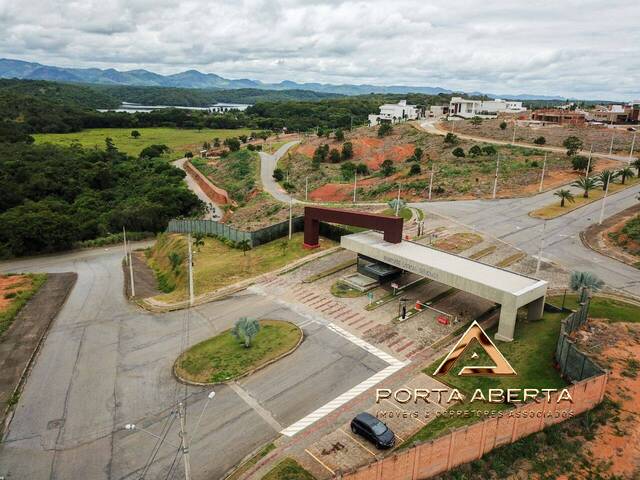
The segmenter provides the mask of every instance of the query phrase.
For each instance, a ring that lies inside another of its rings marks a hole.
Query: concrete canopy
[[[341,244],[344,248],[389,264],[405,270],[489,300],[501,305],[501,311],[497,339],[505,341],[513,340],[518,307],[528,305],[528,318],[535,319],[542,317],[547,286],[547,282],[492,266],[460,256],[408,241],[394,244],[385,241],[380,233],[369,231],[341,237]]]

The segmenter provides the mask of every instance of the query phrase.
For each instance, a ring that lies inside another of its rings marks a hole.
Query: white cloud
[[[640,4],[637,0],[581,1],[467,0],[397,1],[221,0],[216,1],[120,0],[28,1],[0,0],[0,55],[56,65],[111,67],[122,69],[145,68],[165,74],[193,68],[232,78],[251,78],[267,81],[290,80],[316,82],[420,85],[500,93],[530,93],[620,99],[640,98],[640,30],[637,26],[640,15]]]

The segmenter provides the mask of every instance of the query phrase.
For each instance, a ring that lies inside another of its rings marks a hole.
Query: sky
[[[640,99],[640,0],[550,0],[414,0],[319,1],[303,0],[83,0],[79,1],[39,0],[0,0],[0,57],[33,61],[55,66],[114,68],[125,70],[141,68],[165,74],[195,69],[229,78],[249,78],[271,83],[286,80],[305,82],[435,86],[456,90],[509,94],[523,93],[597,99],[625,100]]]

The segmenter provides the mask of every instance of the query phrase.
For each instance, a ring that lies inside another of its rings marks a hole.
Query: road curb
[[[234,382],[253,374],[289,355],[296,351],[305,338],[303,330],[297,325],[295,323],[283,320],[276,320],[284,323],[288,323],[295,326],[298,330],[300,334],[300,337],[296,345],[289,350],[285,352],[265,363],[260,365],[257,367],[248,371],[237,377],[221,382],[215,382],[211,383],[207,382],[197,382],[182,378],[176,371],[178,359],[191,347],[180,353],[178,357],[174,362],[172,368],[172,374],[177,381],[183,384],[195,386],[212,386],[226,384]],[[217,335],[225,334],[226,330]]]

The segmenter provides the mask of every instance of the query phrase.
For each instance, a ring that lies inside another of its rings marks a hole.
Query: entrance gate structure
[[[517,312],[520,307],[527,306],[527,318],[532,319],[542,318],[548,282],[544,281],[420,244],[402,240],[403,218],[385,216],[367,213],[321,207],[305,207],[305,217],[304,246],[309,249],[319,246],[320,221],[349,225],[372,229],[365,232],[342,236],[341,246],[358,254],[407,271],[491,301],[501,305],[501,309],[498,330],[495,336],[498,340],[513,341]]]

